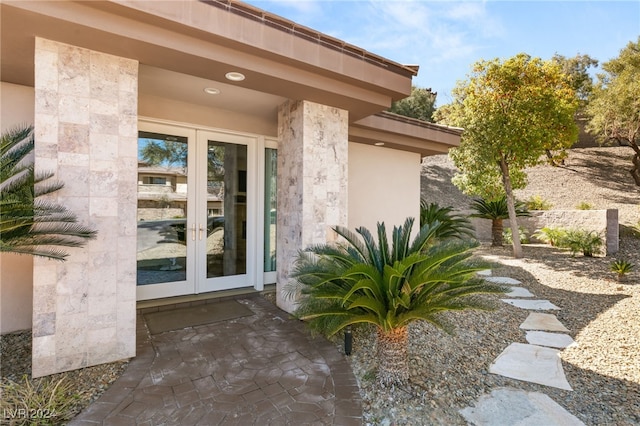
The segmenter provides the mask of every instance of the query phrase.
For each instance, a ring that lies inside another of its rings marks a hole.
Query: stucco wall
[[[19,330],[30,329],[32,322],[32,299],[33,287],[32,282],[33,260],[31,256],[2,253],[0,257],[0,334]],[[2,82],[0,86],[0,126],[2,132],[21,124],[33,124],[34,118],[34,88]]]
[[[421,158],[419,154],[389,149],[384,147],[380,147],[356,143],[349,143],[349,168],[348,189],[349,193],[348,210],[348,226],[352,229],[363,226],[374,232],[377,222],[384,221],[389,232],[394,225],[402,225],[407,217],[415,217],[414,232],[418,227],[420,188]]]
[[[35,377],[135,356],[136,302],[136,255],[137,155],[137,99],[138,65],[135,61],[52,41],[36,38],[35,61],[35,170],[52,170],[65,185],[53,198],[74,212],[81,223],[87,224],[98,231],[98,236],[82,248],[68,249],[69,257],[64,263],[34,258],[33,340],[32,371]]]

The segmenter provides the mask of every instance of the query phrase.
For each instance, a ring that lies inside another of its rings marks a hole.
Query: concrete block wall
[[[606,255],[613,255],[619,251],[619,232],[618,209],[607,209],[605,210],[561,210],[533,211],[531,217],[518,217],[518,224],[527,231],[527,236],[534,240],[531,235],[543,227],[552,227],[570,229],[582,229],[599,232],[605,241]],[[485,242],[491,241],[491,221],[486,219],[471,218],[477,237],[480,241]],[[504,221],[504,229],[511,227],[508,219]],[[464,212],[468,215],[473,212]]]

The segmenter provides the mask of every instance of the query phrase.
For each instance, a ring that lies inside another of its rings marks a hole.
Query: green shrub
[[[2,396],[0,400],[0,407],[6,420],[12,425],[59,425],[74,417],[76,413],[74,409],[79,397],[71,392],[71,385],[65,382],[64,378],[57,380],[45,378],[31,380],[26,375],[23,382],[19,383],[8,380],[0,382],[0,392]]]
[[[582,252],[584,256],[591,257],[595,254],[598,253],[603,245],[603,239],[598,232],[579,229],[571,229],[566,231],[566,236],[560,243],[559,247],[567,248],[571,251],[572,255]]]
[[[521,226],[518,227],[519,231],[519,237],[521,244],[526,244],[530,242],[530,241],[527,235],[527,230]],[[503,236],[504,242],[508,244],[512,244],[513,241],[511,228],[505,228],[503,232]]]
[[[543,242],[551,245],[557,247],[561,246],[566,236],[567,231],[565,229],[552,227],[544,227],[533,234],[533,237]]]
[[[527,210],[549,210],[554,206],[550,202],[544,199],[539,195],[534,195],[528,199],[525,203]]]
[[[593,209],[593,205],[587,202],[583,202],[585,201],[581,202],[577,205],[576,204],[576,209],[581,210],[591,210]]]
[[[624,278],[624,276],[632,270],[633,270],[634,266],[631,262],[623,259],[617,259],[610,264],[610,270],[617,274],[618,281],[622,281]]]
[[[473,227],[467,218],[453,212],[453,207],[442,207],[435,203],[428,203],[423,198],[420,203],[420,227],[427,225],[433,226],[437,221],[439,224],[436,234],[436,239],[443,240],[451,238],[466,239],[475,239],[475,235]]]

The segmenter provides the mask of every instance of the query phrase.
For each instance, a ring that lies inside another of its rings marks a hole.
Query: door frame
[[[199,191],[206,190],[206,167],[197,164],[197,158],[201,156],[207,145],[207,135],[221,142],[247,145],[247,195],[251,194],[251,200],[247,199],[247,268],[244,277],[238,275],[206,279],[206,251],[201,248],[206,246],[206,237],[204,242],[197,240],[187,244],[187,280],[183,282],[174,282],[137,286],[137,301],[189,295],[239,288],[252,288],[261,292],[266,284],[276,283],[276,271],[264,272],[263,262],[264,254],[264,235],[265,205],[264,201],[265,181],[265,148],[278,149],[278,138],[187,123],[140,116],[138,120],[138,130],[181,136],[186,136],[195,148],[189,150],[187,167],[190,175],[192,170],[196,180],[195,185],[188,185],[188,199],[187,220],[187,228],[190,233],[194,225],[198,231],[198,222],[206,212],[206,197],[198,196]]]

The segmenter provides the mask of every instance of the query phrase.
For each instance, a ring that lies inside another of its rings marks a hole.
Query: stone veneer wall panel
[[[35,53],[35,169],[53,171],[66,186],[54,195],[54,200],[66,206],[78,216],[80,222],[98,230],[97,238],[88,242],[84,248],[70,249],[67,261],[61,263],[44,259],[34,259],[33,356],[33,376],[37,377],[131,357],[135,355],[136,267],[137,103],[138,62],[45,39],[37,38]]]
[[[347,226],[348,136],[348,111],[306,101],[289,101],[279,107],[278,126],[279,138],[277,184],[278,188],[277,259],[277,305],[291,313],[295,308],[295,301],[284,297],[283,288],[287,283],[295,260],[299,251],[312,244],[325,243],[333,238],[331,227],[336,225]]]

